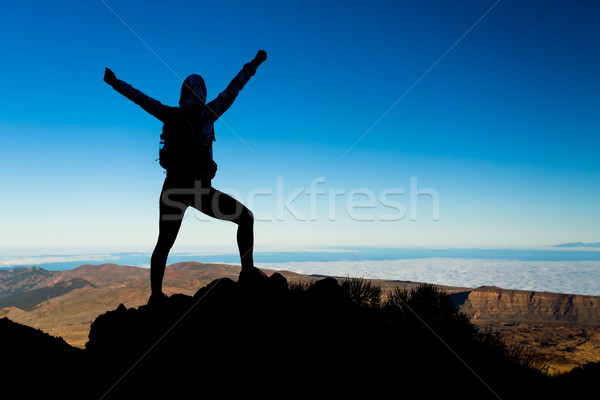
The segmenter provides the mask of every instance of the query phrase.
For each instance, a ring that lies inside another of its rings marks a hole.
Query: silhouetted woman
[[[185,150],[185,141],[193,137],[196,143],[200,142],[203,153],[197,157],[179,157],[171,155],[168,165],[164,165],[167,171],[159,202],[159,236],[151,258],[151,295],[148,304],[160,302],[166,298],[162,291],[162,283],[168,255],[176,239],[186,208],[191,206],[212,217],[237,223],[237,241],[242,267],[239,278],[240,282],[266,278],[265,274],[253,265],[253,215],[250,210],[230,196],[213,188],[210,182],[216,171],[216,165],[212,160],[212,143],[214,139],[214,123],[232,104],[242,88],[255,73],[258,66],[266,60],[266,52],[261,50],[252,61],[244,65],[242,69],[222,93],[210,102],[206,104],[206,87],[202,77],[195,74],[188,76],[182,84],[179,107],[166,106],[117,78],[111,70],[106,68],[104,80],[120,93],[140,106],[146,111],[164,123],[163,133],[180,139]]]

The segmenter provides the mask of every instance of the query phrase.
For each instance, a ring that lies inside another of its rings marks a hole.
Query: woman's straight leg
[[[169,252],[174,244],[181,226],[185,210],[193,201],[193,193],[189,187],[190,183],[173,178],[167,177],[164,182],[159,201],[159,234],[157,242],[151,257],[151,269],[150,273],[151,287],[152,294],[156,296],[162,296],[162,284]]]
[[[182,222],[181,220],[166,221],[161,217],[159,224],[159,236],[155,247],[151,257],[151,268],[150,272],[151,290],[153,295],[160,295],[162,292],[162,284],[167,261],[169,253],[175,241]]]

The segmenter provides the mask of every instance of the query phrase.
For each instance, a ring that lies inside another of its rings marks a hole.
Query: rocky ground
[[[548,361],[548,373],[553,374],[567,372],[579,366],[600,361],[600,325],[567,324],[557,323],[529,323],[525,322],[509,323],[500,323],[492,321],[474,321],[477,326],[483,329],[488,328],[500,333],[507,344],[516,345],[521,345],[530,351],[540,356],[543,361]]]

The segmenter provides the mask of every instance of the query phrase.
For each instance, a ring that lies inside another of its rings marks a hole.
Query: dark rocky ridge
[[[46,398],[56,398],[75,399],[89,370],[89,365],[84,351],[70,346],[63,339],[51,336],[39,330],[13,322],[6,318],[0,318],[0,342],[1,350],[0,375],[2,379],[2,398],[14,398],[33,399],[42,396]]]
[[[501,397],[513,399],[539,397],[546,399],[572,397],[590,388],[596,364],[559,379],[553,379],[517,362],[490,336],[482,336],[464,315],[453,312],[449,298],[425,287],[412,305],[419,318],[396,307],[371,307],[353,301],[336,279],[324,278],[302,287],[290,287],[281,274],[273,274],[267,282],[243,285],[229,278],[216,279],[192,295],[174,294],[160,307],[118,308],[98,316],[92,325],[86,350],[77,350],[41,332],[4,320],[1,341],[4,347],[2,373],[5,390],[17,389],[26,399],[41,396],[53,398],[106,399],[208,397],[259,396],[263,397],[322,396],[371,397],[407,393],[426,398],[484,399]]]

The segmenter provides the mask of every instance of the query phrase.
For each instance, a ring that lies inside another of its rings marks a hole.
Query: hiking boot
[[[268,276],[264,272],[257,268],[253,266],[254,267],[243,267],[239,275],[238,281],[240,284],[263,283],[268,282]]]
[[[167,295],[161,292],[157,294],[151,294],[147,303],[148,306],[153,307],[160,307],[165,305],[167,301],[168,297]]]

